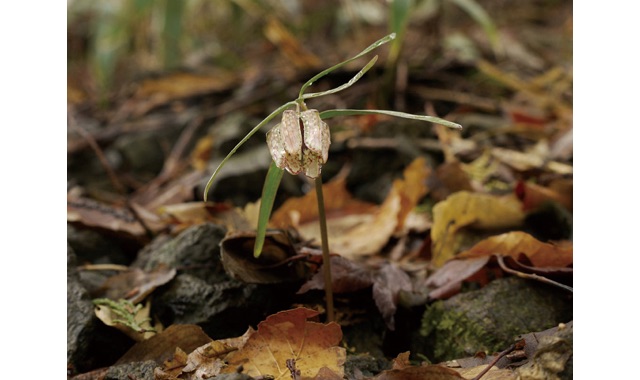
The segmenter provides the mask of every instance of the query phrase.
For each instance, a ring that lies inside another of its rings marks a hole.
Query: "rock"
[[[427,307],[422,320],[421,337],[414,338],[412,354],[421,353],[435,361],[444,361],[473,355],[479,352],[491,353],[501,351],[513,343],[515,338],[519,335],[534,331],[541,331],[572,319],[572,303],[570,297],[560,289],[529,280],[512,277],[494,280],[482,289],[459,294],[445,301],[438,301]]]
[[[165,242],[164,238],[156,239],[161,244],[150,244],[150,248],[143,251],[132,265],[149,272],[161,264],[178,269],[180,273],[192,275],[208,283],[213,284],[229,279],[224,271],[220,259],[220,243],[226,232],[223,227],[210,223],[204,223],[187,228],[173,239]]]
[[[103,380],[128,380],[132,379],[141,380],[154,380],[154,369],[158,366],[156,362],[152,360],[141,362],[135,362],[124,364],[111,366],[107,371]]]
[[[81,284],[76,267],[76,255],[68,244],[67,263],[67,363],[72,373],[82,373],[97,368],[113,364],[133,343],[131,340],[118,331],[105,325],[95,317],[93,305],[87,291]]]
[[[573,323],[560,326],[554,334],[541,337],[536,350],[529,362],[516,370],[519,379],[524,380],[568,380],[573,378]]]
[[[229,338],[242,335],[250,325],[254,326],[271,314],[278,311],[287,306],[286,302],[292,298],[299,285],[262,285],[248,284],[235,280],[228,280],[212,284],[191,274],[180,274],[166,287],[155,291],[152,313],[158,316],[165,326],[172,324],[197,324],[213,339]]]
[[[345,366],[345,378],[350,379],[360,379],[373,377],[383,371],[391,368],[391,363],[382,356],[373,356],[366,352],[365,354],[347,355]]]
[[[67,241],[69,245],[74,251],[80,264],[88,263],[97,264],[105,263],[127,265],[132,261],[132,256],[127,252],[113,239],[108,238],[103,234],[94,230],[78,227],[68,223],[67,226]]]

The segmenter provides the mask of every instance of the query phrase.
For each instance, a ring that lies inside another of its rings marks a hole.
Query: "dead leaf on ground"
[[[130,211],[123,207],[114,206],[101,202],[86,198],[78,197],[71,195],[67,197],[67,222],[75,223],[87,227],[116,232],[135,239],[142,240],[146,239],[146,232],[144,228]]]
[[[96,304],[94,310],[96,317],[108,326],[114,327],[128,336],[135,341],[140,342],[155,336],[156,332],[151,323],[151,318],[149,318],[151,307],[150,300],[143,306],[140,304],[136,305],[125,300],[120,300],[120,302],[111,301],[104,299],[98,299],[93,302],[109,302],[109,304]],[[123,311],[127,314],[128,318],[118,314],[118,310]]]
[[[229,231],[248,230],[252,229],[249,220],[246,218],[242,209],[232,207],[226,204],[221,203],[203,202],[186,202],[177,204],[170,204],[159,207],[157,211],[160,216],[167,224],[175,224],[174,233],[178,230],[182,230],[194,225],[209,222],[223,226]]]
[[[93,298],[104,297],[114,300],[122,298],[130,301],[133,303],[139,303],[158,287],[167,283],[175,277],[176,273],[176,269],[167,267],[166,265],[160,265],[152,271],[146,272],[138,268],[133,268],[125,272],[117,274],[108,278],[103,285],[92,294]]]
[[[514,190],[516,195],[521,201],[523,205],[523,209],[526,211],[536,210],[546,202],[554,201],[565,207],[569,211],[573,211],[573,183],[571,179],[566,181],[556,181],[547,187],[535,184],[530,182],[518,181]]]
[[[303,378],[316,378],[321,368],[326,367],[342,378],[344,374],[344,363],[346,359],[346,350],[338,346],[342,338],[342,333],[339,325],[333,321],[327,324],[309,321],[309,319],[316,317],[320,312],[305,308],[297,308],[292,310],[283,311],[268,317],[258,325],[257,332],[252,335],[244,346],[239,350],[231,353],[227,358],[228,366],[223,369],[222,373],[234,373],[241,366],[246,374],[254,377],[263,376],[272,376],[276,379],[287,379],[291,377],[291,373],[287,367],[287,360],[294,359],[298,370]]]
[[[172,325],[168,327],[163,331],[148,339],[137,343],[133,346],[120,358],[116,364],[124,364],[134,362],[141,362],[149,360],[153,360],[160,365],[173,357],[176,348],[179,347],[185,352],[189,353],[212,340],[203,332],[202,328],[196,325],[187,325]]]
[[[395,180],[390,191],[382,205],[378,207],[364,202],[357,201],[347,192],[344,180],[331,182],[323,186],[329,238],[330,250],[348,258],[353,258],[378,253],[391,237],[401,232],[408,216],[428,190],[426,180],[430,172],[424,158],[417,158],[403,172],[403,179]],[[295,226],[304,238],[320,242],[320,236],[315,191],[300,198],[287,201],[272,216],[271,223],[280,228]]]
[[[384,371],[371,379],[373,380],[426,380],[424,379],[433,380],[453,380],[464,379],[458,372],[440,365],[430,365],[426,366],[413,366],[400,369],[393,369]]]
[[[272,284],[299,280],[306,278],[308,269],[302,260],[304,257],[299,255],[298,251],[291,238],[285,231],[273,230],[266,233],[262,254],[256,259],[253,254],[256,235],[256,231],[229,231],[221,242],[221,258],[225,271],[232,277],[247,283]]]
[[[372,295],[377,307],[390,330],[395,330],[395,322],[394,318],[397,308],[399,293],[403,291],[412,292],[412,283],[407,273],[394,264],[387,262],[378,267],[369,267],[366,263],[355,262],[339,256],[333,256],[331,260],[332,282],[334,293],[354,292],[372,286]],[[324,278],[321,266],[315,275],[301,287],[297,294],[302,294],[313,289],[319,290],[324,289]]]
[[[567,241],[554,244],[541,242],[525,232],[517,231],[506,233],[490,237],[478,243],[468,250],[457,255],[458,259],[481,257],[491,255],[498,255],[509,256],[517,260],[523,253],[535,267],[550,267],[561,268],[569,266],[573,263],[573,249],[572,242]]]
[[[454,256],[459,248],[459,244],[456,240],[456,232],[463,227],[471,227],[484,230],[501,229],[520,226],[523,222],[525,216],[520,202],[513,194],[502,196],[479,193],[473,193],[462,191],[452,195],[445,200],[436,204],[433,209],[433,217],[434,221],[431,233],[433,244],[433,264],[438,268]]]
[[[566,278],[571,276],[572,269],[567,267],[572,266],[572,243],[567,241],[554,244],[541,242],[525,232],[515,231],[490,237],[481,241],[468,250],[457,255],[454,259],[447,262],[429,277],[425,280],[425,286],[432,289],[429,293],[429,299],[445,299],[457,293],[464,281],[468,281],[482,271],[489,263],[493,257],[499,255],[509,257],[508,266],[521,272],[532,273],[548,277]],[[527,263],[522,263],[523,257]],[[526,265],[531,262],[532,266]]]
[[[499,369],[495,367],[491,367],[481,378],[483,380],[515,380],[516,376],[512,370],[508,369]],[[472,380],[484,370],[488,365],[482,365],[475,367],[471,368],[467,368],[455,369],[464,379]]]

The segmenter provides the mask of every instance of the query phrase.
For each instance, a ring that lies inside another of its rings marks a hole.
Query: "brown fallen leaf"
[[[446,299],[456,294],[460,291],[462,283],[467,279],[475,274],[487,265],[490,259],[489,255],[484,257],[471,258],[463,260],[450,260],[441,267],[426,280],[425,285],[429,288],[436,288],[429,292],[429,298],[434,299]]]
[[[386,245],[390,238],[402,231],[407,217],[420,200],[427,192],[426,180],[430,172],[425,160],[420,157],[413,161],[403,172],[403,179],[395,180],[390,191],[382,205],[378,207],[356,200],[347,192],[343,179],[323,186],[323,191],[326,202],[327,221],[330,250],[348,258],[353,258],[377,253]],[[274,213],[270,223],[280,228],[294,225],[305,239],[320,241],[315,192],[301,198],[288,201]]]
[[[133,268],[125,272],[117,274],[108,278],[98,290],[91,294],[93,298],[105,297],[114,300],[122,298],[130,301],[133,303],[139,303],[158,287],[167,283],[175,277],[176,273],[176,269],[164,265],[160,265],[152,271],[146,272],[138,268]]]
[[[315,378],[324,366],[340,377],[344,376],[344,363],[346,359],[346,350],[338,346],[342,338],[342,333],[339,325],[333,321],[327,324],[309,321],[309,319],[317,316],[319,312],[305,308],[297,308],[291,310],[283,311],[268,317],[258,325],[257,332],[250,336],[244,347],[237,351],[231,353],[227,358],[228,366],[223,369],[221,373],[235,373],[241,365],[246,374],[255,377],[271,376],[275,379],[285,379],[291,377],[291,372],[287,367],[287,360],[294,360],[302,378]]]
[[[557,183],[554,187],[545,187],[530,182],[518,181],[515,187],[514,191],[516,195],[521,201],[523,205],[523,209],[526,211],[534,210],[540,207],[544,203],[550,201],[554,201],[560,204],[570,211],[573,211],[573,186],[572,181],[555,182]]]
[[[439,267],[454,256],[459,248],[459,244],[456,240],[456,232],[463,227],[470,227],[487,230],[510,228],[519,226],[523,223],[525,215],[520,202],[513,194],[502,196],[479,193],[473,193],[462,191],[452,195],[445,200],[436,204],[433,209],[433,226],[431,232],[431,237],[433,242],[432,259],[434,266]]]
[[[160,365],[164,362],[171,359],[175,353],[176,348],[180,347],[184,352],[189,353],[212,340],[203,332],[202,328],[196,325],[171,325],[163,331],[148,339],[137,343],[133,346],[120,358],[116,364],[124,364],[134,362],[141,361],[153,360]]]
[[[253,250],[256,235],[256,231],[242,231],[228,232],[221,242],[221,260],[225,270],[230,276],[247,283],[269,284],[300,280],[307,277],[308,268],[302,260],[303,255],[299,255],[296,247],[290,236],[285,231],[275,230],[266,233],[262,254],[257,259],[253,255]]]
[[[429,365],[427,366],[413,366],[400,369],[393,369],[384,371],[371,379],[373,380],[449,380],[464,379],[458,372],[440,365]]]
[[[573,248],[571,242],[559,242],[555,244],[541,242],[525,232],[517,231],[506,233],[490,237],[476,244],[472,248],[457,255],[458,259],[481,257],[491,255],[498,255],[509,256],[517,260],[523,253],[535,267],[550,267],[561,268],[569,266],[573,263]]]
[[[516,380],[516,375],[512,370],[508,369],[499,369],[495,367],[491,367],[481,378],[481,380]],[[472,380],[476,378],[488,365],[481,365],[476,367],[471,368],[467,368],[455,369],[464,379]]]
[[[129,238],[135,239],[139,241],[144,241],[147,239],[146,232],[144,228],[135,217],[132,212],[123,207],[118,207],[110,205],[87,198],[78,197],[71,195],[67,197],[67,221],[87,227],[119,233],[124,235]]]
[[[377,307],[390,330],[395,330],[394,316],[397,308],[399,294],[401,291],[412,292],[412,284],[408,274],[393,263],[385,263],[377,267],[370,267],[360,262],[355,262],[339,256],[333,256],[331,262],[333,292],[338,293],[354,292],[372,286],[372,295]],[[313,289],[319,290],[324,289],[324,278],[321,266],[315,275],[301,287],[297,294],[302,294]]]

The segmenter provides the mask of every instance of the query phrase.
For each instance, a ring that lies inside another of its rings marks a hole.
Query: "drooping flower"
[[[317,110],[311,109],[300,112],[286,109],[283,113],[282,121],[267,133],[267,142],[272,157],[277,166],[282,169],[286,169],[291,174],[298,174],[302,172],[310,178],[316,178],[320,175],[322,166],[327,162],[330,143],[330,133],[328,125],[321,119]]]

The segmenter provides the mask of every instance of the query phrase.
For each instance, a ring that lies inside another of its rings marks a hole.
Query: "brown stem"
[[[327,322],[331,322],[335,320],[334,314],[333,293],[332,288],[331,271],[330,258],[326,220],[322,187],[322,179],[319,175],[315,180],[319,216],[321,237],[323,261],[323,270],[327,311]]]
[[[524,273],[507,267],[504,261],[503,256],[497,254],[497,260],[502,270],[506,272],[517,276],[522,278],[535,280],[562,288],[570,292],[573,292],[573,288],[563,284],[557,282],[542,276],[535,274]]]

